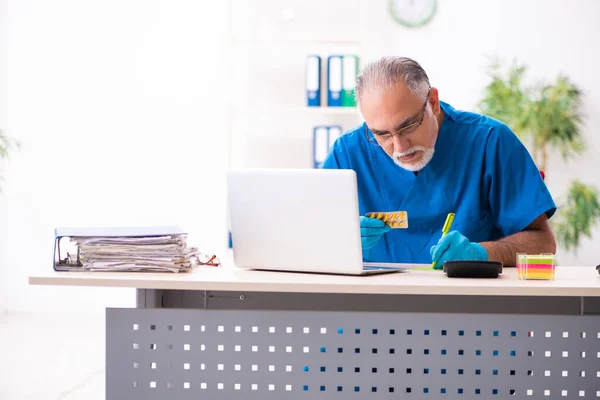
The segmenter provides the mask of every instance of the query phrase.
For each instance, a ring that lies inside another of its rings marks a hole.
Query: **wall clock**
[[[411,27],[419,27],[425,25],[435,14],[437,6],[437,0],[389,0],[389,11],[395,21],[404,26]]]

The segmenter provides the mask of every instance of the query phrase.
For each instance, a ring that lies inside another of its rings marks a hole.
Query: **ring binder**
[[[216,256],[208,257],[199,252],[197,248],[187,246],[187,233],[175,226],[165,226],[161,227],[99,227],[55,228],[54,258],[53,267],[55,271],[169,271],[174,272],[187,271],[197,264],[218,266],[220,263]]]

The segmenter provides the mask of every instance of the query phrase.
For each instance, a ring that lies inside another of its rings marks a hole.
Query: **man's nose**
[[[392,137],[393,142],[394,152],[398,152],[401,153],[405,151],[410,148],[410,141],[406,138],[401,135],[397,134]]]

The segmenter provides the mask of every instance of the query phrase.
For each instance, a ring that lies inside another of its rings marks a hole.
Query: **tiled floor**
[[[0,314],[0,399],[5,400],[47,400],[105,400],[105,319],[103,314],[86,315],[82,314],[13,314]]]

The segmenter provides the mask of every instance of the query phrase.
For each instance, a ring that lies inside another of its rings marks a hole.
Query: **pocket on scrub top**
[[[457,230],[472,241],[482,241],[488,239],[480,238],[481,235],[489,230],[489,224],[491,219],[491,215],[489,213],[485,213],[483,216],[477,215],[468,216],[460,221],[460,224],[457,224]]]

